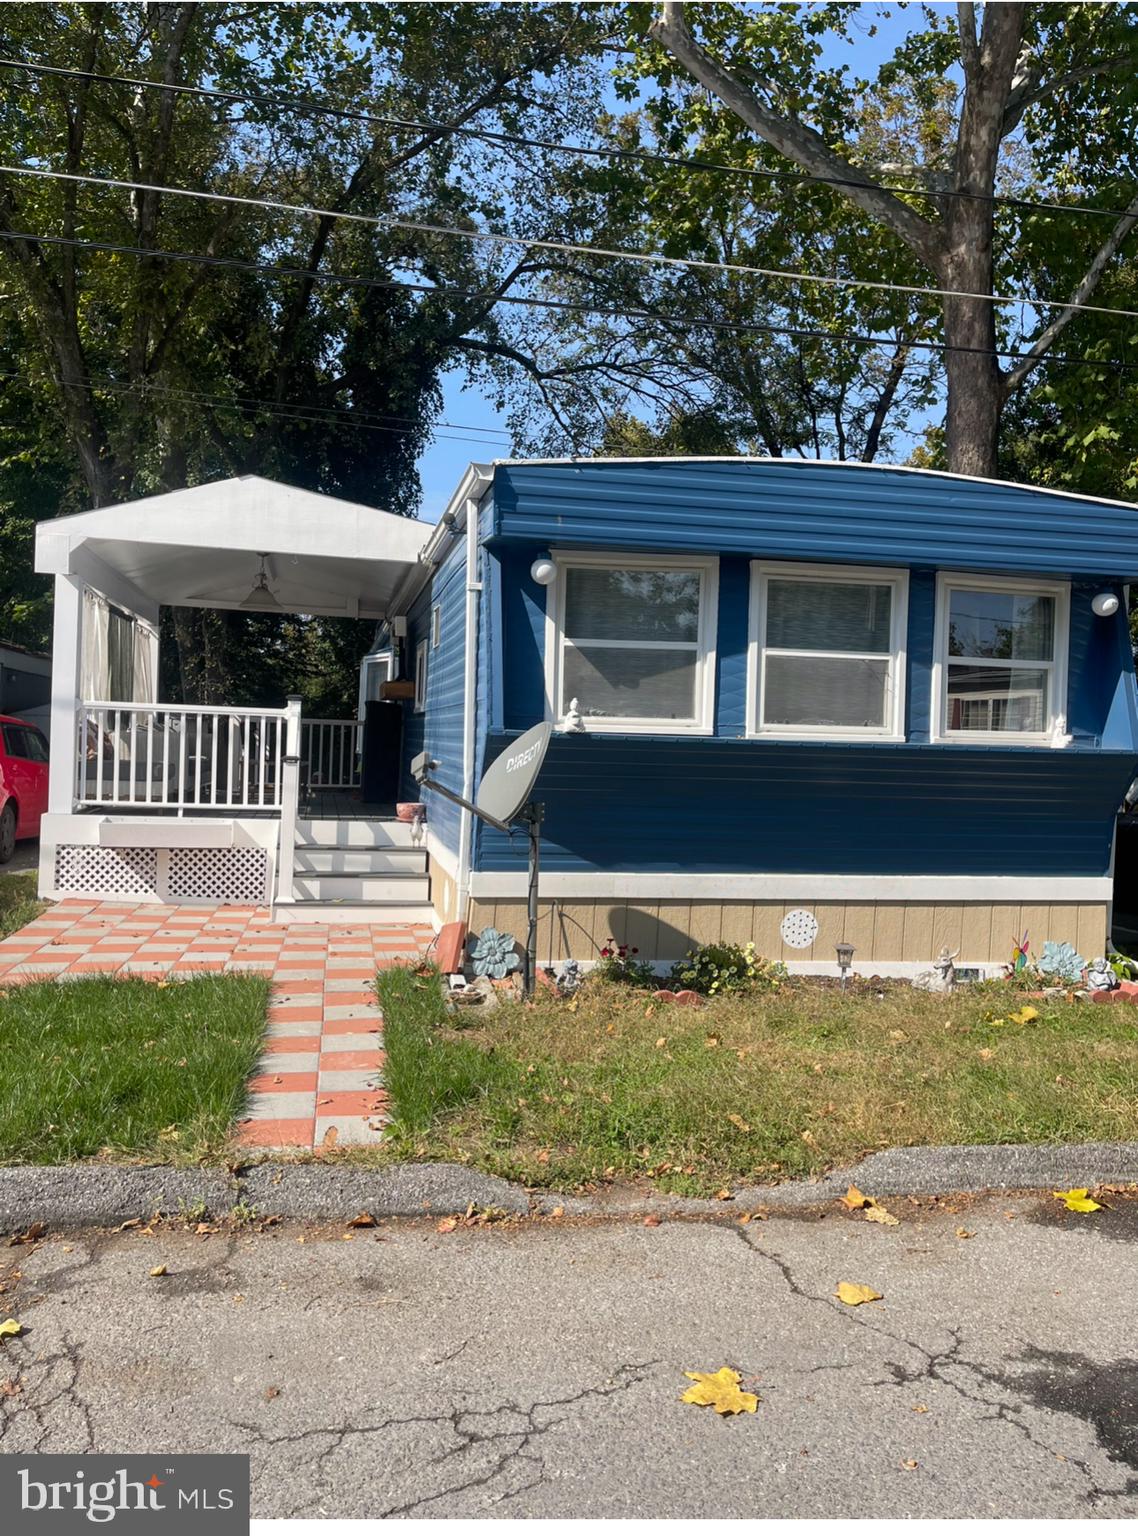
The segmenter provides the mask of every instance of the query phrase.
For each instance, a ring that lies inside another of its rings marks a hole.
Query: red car
[[[47,740],[37,727],[16,718],[0,715],[0,865],[7,863],[14,855],[16,839],[38,837],[42,815],[47,809],[49,752]]]

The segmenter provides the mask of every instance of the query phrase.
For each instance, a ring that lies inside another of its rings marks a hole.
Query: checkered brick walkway
[[[382,1088],[382,1020],[372,985],[377,969],[422,955],[434,935],[430,926],[325,926],[321,924],[273,925],[268,910],[250,907],[192,908],[64,900],[0,943],[0,986],[33,979],[61,979],[99,973],[133,974],[155,980],[204,972],[262,971],[272,975],[272,990],[264,1051],[251,1083],[246,1115],[235,1129],[235,1141],[246,1148],[307,1150],[374,1143],[380,1139],[387,1100]]]

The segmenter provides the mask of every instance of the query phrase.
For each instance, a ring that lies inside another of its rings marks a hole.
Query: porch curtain
[[[132,701],[138,703],[151,703],[156,700],[154,666],[156,631],[142,620],[135,619],[133,629]]]
[[[109,688],[109,650],[110,606],[105,597],[86,587],[83,594],[83,614],[80,677],[80,689],[82,700],[89,701],[106,699]]]

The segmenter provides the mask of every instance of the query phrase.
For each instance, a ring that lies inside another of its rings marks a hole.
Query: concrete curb
[[[844,1194],[849,1182],[878,1197],[1043,1190],[1073,1185],[1138,1184],[1138,1143],[1094,1143],[1051,1146],[982,1146],[897,1148],[873,1154],[858,1164],[817,1179],[754,1187],[734,1187],[730,1201],[683,1198],[620,1188],[594,1196],[530,1194],[520,1185],[459,1165],[406,1163],[379,1170],[331,1163],[257,1164],[231,1176],[216,1170],[100,1165],[0,1167],[0,1231],[17,1232],[40,1220],[52,1228],[108,1227],[135,1217],[206,1212],[222,1218],[240,1204],[263,1216],[319,1221],[346,1220],[365,1210],[378,1219],[462,1214],[470,1204],[516,1215],[547,1214],[559,1206],[566,1216],[617,1217],[649,1213],[706,1218],[749,1208],[800,1209],[824,1204]]]

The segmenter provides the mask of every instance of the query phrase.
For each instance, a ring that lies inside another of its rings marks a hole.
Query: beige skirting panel
[[[996,964],[1011,960],[1013,940],[1028,932],[1032,955],[1038,955],[1047,940],[1071,942],[1086,959],[1102,955],[1106,947],[1108,914],[1106,903],[1028,904],[881,902],[679,902],[640,903],[615,899],[585,903],[542,902],[538,938],[538,960],[594,960],[609,939],[637,947],[643,960],[672,961],[694,946],[711,942],[754,943],[760,955],[788,962],[835,962],[835,945],[840,941],[855,945],[854,969],[862,970],[871,962],[930,963],[943,946],[959,953],[960,964]],[[467,925],[475,932],[489,925],[525,940],[526,910],[524,902],[473,900]],[[809,949],[790,949],[782,943],[778,927],[787,911],[803,908],[813,912],[820,926],[816,941]]]
[[[428,872],[430,883],[430,900],[440,921],[444,924],[455,920],[457,916],[457,889],[454,877],[439,860],[428,855]]]

